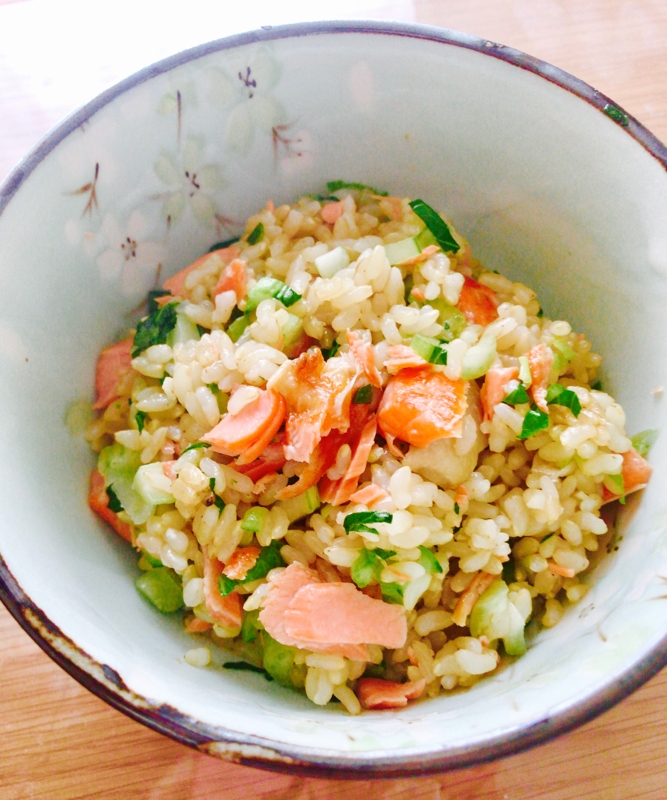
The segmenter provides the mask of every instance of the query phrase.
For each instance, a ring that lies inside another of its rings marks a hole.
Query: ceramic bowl
[[[514,752],[563,732],[609,707],[656,672],[667,660],[667,511],[664,496],[667,437],[660,435],[650,457],[656,471],[649,487],[620,510],[613,550],[596,568],[590,593],[555,628],[541,632],[522,659],[468,691],[421,702],[398,711],[368,712],[353,719],[334,707],[320,708],[258,675],[190,667],[182,657],[191,644],[178,622],[153,611],[131,586],[137,573],[133,551],[88,510],[85,494],[94,457],[64,423],[80,399],[91,400],[95,356],[130,320],[159,270],[164,278],[192,261],[214,242],[239,232],[239,222],[269,199],[288,202],[337,178],[373,184],[447,210],[483,262],[538,290],[549,317],[569,319],[604,356],[603,382],[626,408],[629,432],[666,427],[666,404],[658,388],[667,384],[667,193],[667,152],[641,125],[581,81],[519,52],[465,34],[414,25],[345,22],[269,28],[203,45],[149,67],[109,90],[63,122],[21,163],[0,189],[0,331],[2,446],[0,465],[0,593],[10,612],[48,654],[89,689],[135,719],[203,751],[256,766],[313,773],[388,777],[458,768]]]

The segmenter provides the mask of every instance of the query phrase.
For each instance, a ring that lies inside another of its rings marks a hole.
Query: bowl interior
[[[611,701],[664,659],[667,510],[659,488],[665,477],[666,441],[661,435],[651,455],[655,476],[642,497],[632,497],[619,516],[618,549],[600,563],[591,592],[555,629],[541,632],[525,656],[500,674],[467,692],[420,703],[401,711],[350,718],[334,708],[319,709],[300,696],[248,673],[192,669],[182,659],[192,640],[181,632],[179,622],[152,611],[134,591],[135,557],[86,507],[88,474],[94,462],[85,442],[64,424],[78,400],[90,400],[97,352],[134,321],[146,290],[205,251],[213,243],[239,233],[239,223],[270,198],[278,203],[323,190],[326,179],[369,182],[394,194],[420,197],[449,214],[484,264],[536,289],[548,317],[568,319],[604,357],[603,383],[626,408],[629,432],[665,427],[665,402],[654,389],[667,384],[667,364],[662,353],[667,337],[667,180],[660,147],[632,121],[628,130],[601,112],[592,90],[553,69],[546,77],[527,68],[520,55],[467,37],[430,29],[376,25],[275,29],[212,44],[163,63],[118,87],[65,122],[10,178],[0,194],[0,284],[5,301],[0,316],[2,440],[0,554],[24,594],[92,660],[76,655],[80,668],[99,676],[93,661],[117,672],[128,691],[107,687],[115,702],[150,720],[165,706],[176,736],[266,745],[269,759],[288,756],[337,768],[392,772],[455,766],[537,740]]]

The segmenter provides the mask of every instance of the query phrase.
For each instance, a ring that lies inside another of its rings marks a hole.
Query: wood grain
[[[440,776],[390,781],[331,781],[284,776],[223,763],[186,748],[126,718],[83,689],[40,651],[4,610],[0,608],[0,800],[103,798],[107,800],[195,800],[269,798],[292,800],[332,800],[340,798],[435,800],[620,800],[667,797],[667,731],[662,721],[667,713],[667,673],[663,672],[611,711],[573,733],[528,752],[486,766]],[[667,3],[661,0],[419,0],[366,3],[362,16],[405,19],[464,30],[526,51],[584,79],[634,115],[662,140],[667,139]],[[2,31],[11,25],[12,52],[30,51],[46,10],[44,2],[13,3],[0,0],[0,178],[47,130],[81,101],[74,86],[48,92],[48,65],[36,58],[29,68],[2,50]],[[88,49],[88,80],[98,80],[100,89],[124,76],[122,61],[94,59],[94,49]],[[63,6],[62,29],[52,33],[72,41],[65,11],[73,4],[51,0],[50,7]],[[314,17],[332,17],[338,10],[313,0]],[[225,35],[224,20],[202,31],[202,39]],[[100,21],[113,12],[113,4],[98,0]],[[172,32],[178,19],[156,23],[158,33]]]

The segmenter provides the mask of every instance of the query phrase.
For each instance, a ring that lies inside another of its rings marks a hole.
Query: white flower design
[[[161,196],[164,200],[163,212],[169,223],[173,223],[179,220],[189,205],[196,220],[204,224],[214,222],[216,215],[215,199],[212,195],[222,187],[223,182],[220,168],[214,164],[204,165],[205,141],[200,137],[188,137],[180,157],[174,158],[171,154],[163,152],[154,166],[157,177],[170,188]]]
[[[146,218],[135,209],[123,230],[112,214],[106,214],[102,221],[101,232],[108,246],[97,257],[96,262],[103,279],[110,282],[120,280],[122,294],[137,297],[143,297],[149,289],[153,287],[158,276],[165,257],[165,248],[157,242],[145,240],[147,225]]]
[[[252,57],[246,60],[229,61],[231,74],[215,67],[209,71],[210,86],[209,99],[212,104],[224,110],[230,110],[225,137],[225,144],[232,150],[246,155],[252,144],[256,130],[270,135],[274,127],[284,121],[284,113],[281,105],[269,93],[276,86],[280,77],[279,65],[268,50],[263,47],[257,50]]]

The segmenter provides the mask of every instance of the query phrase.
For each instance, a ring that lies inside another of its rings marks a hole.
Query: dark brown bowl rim
[[[157,705],[129,690],[115,670],[97,662],[63,634],[25,594],[0,555],[0,599],[19,624],[46,654],[88,690],[131,718],[186,745],[237,763],[277,771],[313,776],[358,779],[371,777],[386,778],[442,773],[485,763],[537,746],[595,718],[637,689],[667,664],[667,635],[621,676],[588,697],[531,724],[489,739],[486,743],[417,753],[351,756],[277,742],[202,723],[166,705]],[[500,60],[533,73],[569,91],[610,118],[667,169],[667,149],[648,130],[612,100],[563,70],[515,49],[468,34],[432,26],[384,21],[325,21],[266,27],[199,45],[158,62],[121,81],[63,120],[32,149],[0,186],[0,215],[29,174],[60,142],[111,101],[137,85],[202,56],[248,44],[287,38],[337,33],[389,35],[419,39],[465,48]]]

